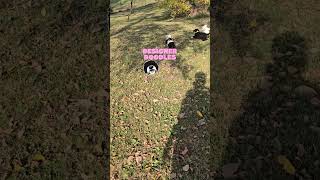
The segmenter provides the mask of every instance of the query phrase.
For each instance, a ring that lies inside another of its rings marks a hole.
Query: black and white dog
[[[165,43],[166,47],[171,48],[176,48],[175,42],[174,41],[171,35],[166,35],[165,39]]]
[[[192,32],[196,32],[195,33],[193,37],[195,39],[201,39],[203,41],[207,40],[209,38],[210,32],[210,28],[207,27],[207,25],[203,25],[200,30],[198,29],[196,29]]]

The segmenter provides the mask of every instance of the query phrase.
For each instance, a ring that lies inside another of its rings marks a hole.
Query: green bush
[[[196,6],[201,7],[208,7],[210,3],[210,1],[208,0],[194,0],[192,1]]]
[[[187,0],[165,0],[163,3],[163,7],[169,10],[170,16],[175,17],[185,17],[189,15],[191,11],[191,6]]]

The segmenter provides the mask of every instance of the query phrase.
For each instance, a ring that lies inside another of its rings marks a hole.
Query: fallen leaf
[[[188,128],[186,128],[182,126],[181,127],[180,129],[183,131],[187,129]]]
[[[171,177],[172,179],[177,177],[177,174],[175,173],[171,173],[170,175],[170,179]]]
[[[34,68],[36,72],[40,73],[42,70],[42,66],[37,62],[33,61],[31,66],[33,67],[31,68]]]
[[[45,159],[45,157],[41,154],[39,153],[35,155],[34,156],[32,160],[37,161],[44,161]]]
[[[138,166],[141,166],[142,158],[141,156],[136,156],[135,159]]]
[[[179,114],[179,116],[180,120],[182,118],[184,118],[185,114],[186,113],[183,113]]]
[[[186,146],[185,149],[181,152],[181,156],[182,154],[183,156],[188,152],[188,148]]]
[[[16,162],[14,162],[13,165],[13,169],[15,172],[19,172],[24,169],[23,168],[21,165]]]
[[[197,126],[202,126],[206,124],[205,120],[203,119],[202,119],[198,121]]]
[[[257,27],[257,23],[256,19],[254,19],[250,22],[250,26],[253,28]]]
[[[280,154],[277,158],[278,162],[282,165],[284,170],[288,173],[292,175],[296,174],[295,173],[295,168],[292,164],[285,156],[281,155]]]
[[[127,160],[127,164],[128,162],[129,166],[132,162],[134,158],[134,156],[129,156]]]
[[[46,10],[44,6],[41,11],[41,15],[44,16],[46,16]]]
[[[201,118],[203,117],[203,114],[199,111],[197,111],[197,115]]]
[[[238,169],[240,164],[238,163],[231,163],[224,165],[222,168],[222,173],[223,177],[228,178],[230,178],[235,177],[235,173],[236,173]]]
[[[20,139],[21,139],[21,138],[23,135],[25,131],[25,128],[21,128],[17,133],[17,138]]]
[[[183,166],[182,170],[183,168],[183,171],[188,171],[189,169],[189,165],[184,165],[186,166]]]

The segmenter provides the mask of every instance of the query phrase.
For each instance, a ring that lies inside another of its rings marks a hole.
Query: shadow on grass
[[[154,24],[147,24],[145,25],[141,25],[129,28],[125,31],[119,36],[120,42],[124,42],[119,45],[119,53],[121,53],[118,59],[124,63],[125,67],[120,70],[124,72],[137,71],[142,70],[143,64],[144,63],[142,51],[143,48],[164,48],[164,38],[167,33],[175,29],[172,27],[164,27],[160,25]]]
[[[171,63],[171,67],[175,67],[180,70],[182,74],[185,79],[190,79],[189,74],[194,68],[193,66],[187,63],[187,59],[180,55],[177,55],[177,57],[176,61],[172,61]]]
[[[195,76],[194,87],[186,93],[185,98],[182,103],[180,113],[179,111],[178,123],[173,128],[164,150],[163,159],[166,163],[171,161],[171,173],[181,179],[208,179],[209,175],[209,160],[208,158],[210,146],[209,148],[207,126],[209,110],[209,89],[205,87],[206,79],[206,74],[202,72],[198,72]]]
[[[156,7],[158,3],[156,1],[155,3],[145,4],[147,5],[136,7],[136,9],[133,5],[133,14],[132,14],[133,16],[135,12],[148,11]],[[124,10],[120,10],[116,12],[112,12],[111,15],[120,15],[127,16],[128,14],[129,12],[130,14],[130,2],[128,5],[128,8]]]
[[[277,36],[273,39],[272,50],[273,62],[266,67],[267,80],[260,84],[258,89],[252,90],[242,104],[243,113],[233,120],[229,130],[228,144],[225,151],[221,167],[217,179],[241,179],[245,180],[266,179],[317,179],[320,175],[320,159],[319,155],[320,147],[320,124],[319,120],[320,114],[320,92],[319,88],[304,79],[302,75],[307,64],[307,47],[304,38],[296,32],[286,32]]]
[[[127,26],[111,36],[119,34],[120,42],[126,42],[119,45],[119,52],[124,52],[120,54],[118,60],[119,60],[124,62],[125,66],[121,71],[122,72],[138,71],[142,69],[144,61],[141,51],[144,48],[165,48],[164,41],[165,34],[166,35],[177,30],[177,26],[166,26],[154,24],[138,25],[132,27],[133,24],[138,24],[143,20],[142,18]],[[184,32],[180,37],[174,37],[178,43],[177,47],[178,53],[176,61],[171,61],[171,66],[176,68],[180,70],[182,74],[185,79],[189,79],[189,73],[194,67],[187,62],[193,59],[192,57],[189,59],[184,58],[179,52],[183,51],[184,49],[192,44],[194,40],[191,39],[192,33]],[[196,53],[200,53],[208,46],[200,45],[199,46],[195,46],[194,51]]]

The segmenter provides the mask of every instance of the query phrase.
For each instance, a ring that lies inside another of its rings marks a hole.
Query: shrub
[[[199,7],[205,7],[209,6],[210,2],[209,0],[194,0],[193,2]]]
[[[191,11],[191,5],[187,2],[189,1],[183,0],[165,0],[163,3],[163,7],[168,9],[170,16],[175,17],[184,17],[189,15]]]

